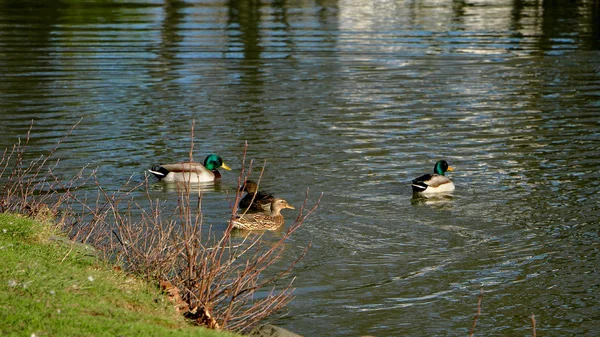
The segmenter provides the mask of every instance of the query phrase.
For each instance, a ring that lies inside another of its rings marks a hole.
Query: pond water
[[[97,169],[101,186],[114,191],[130,178],[141,182],[150,165],[188,159],[191,123],[195,120],[196,161],[218,152],[232,169],[203,201],[206,221],[219,227],[228,219],[230,197],[235,190],[245,142],[249,142],[248,158],[267,163],[261,187],[300,207],[307,187],[311,204],[324,192],[319,208],[290,241],[286,255],[290,262],[309,242],[313,246],[295,273],[296,297],[285,316],[274,323],[306,336],[445,336],[468,335],[477,307],[477,297],[483,289],[482,312],[475,331],[482,335],[532,335],[531,314],[536,316],[538,333],[547,336],[600,335],[599,215],[600,161],[600,11],[597,1],[436,1],[350,0],[276,1],[0,1],[0,148],[5,149],[24,137],[33,120],[32,155],[49,151],[74,123],[82,122],[58,150],[61,174],[72,177],[84,164]],[[456,170],[449,175],[458,187],[450,199],[413,199],[409,180],[431,171],[438,159],[446,159]],[[155,196],[176,204],[177,194],[160,183],[152,183]],[[288,224],[298,211],[285,210]]]

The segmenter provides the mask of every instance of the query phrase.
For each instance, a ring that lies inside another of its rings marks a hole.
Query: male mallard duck
[[[240,188],[240,191],[244,191],[248,193],[241,199],[239,203],[239,207],[243,209],[247,209],[251,211],[264,211],[269,212],[270,210],[271,204],[274,199],[273,195],[267,192],[262,191],[258,191],[258,186],[256,182],[251,180],[247,180],[245,184]]]
[[[249,214],[245,214],[232,221],[233,227],[238,229],[249,230],[276,230],[284,224],[284,219],[280,212],[283,208],[296,209],[287,203],[284,199],[276,198],[271,202],[271,210],[269,214],[259,213]]]
[[[189,182],[194,183],[215,181],[221,178],[221,173],[217,170],[220,168],[227,170],[232,170],[223,161],[221,157],[215,154],[211,154],[206,157],[203,165],[198,163],[190,162],[185,162],[173,164],[157,165],[152,166],[149,172],[155,175],[160,180],[171,182]]]
[[[453,168],[449,166],[445,160],[440,160],[434,165],[434,174],[426,174],[412,180],[412,188],[413,192],[428,193],[452,192],[455,188],[455,185],[449,178],[444,175],[446,171],[453,171]]]

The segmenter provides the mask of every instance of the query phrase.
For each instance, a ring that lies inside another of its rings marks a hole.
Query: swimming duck
[[[234,228],[245,230],[276,230],[284,224],[284,219],[280,212],[283,208],[295,209],[294,207],[288,204],[286,200],[278,198],[275,198],[271,203],[271,211],[267,214],[261,213],[247,214],[243,215],[232,221],[232,224]]]
[[[267,192],[262,191],[258,191],[258,186],[256,182],[251,180],[247,180],[245,184],[240,188],[240,191],[244,191],[248,193],[241,199],[239,203],[239,207],[243,209],[247,209],[250,211],[263,211],[270,212],[271,204],[274,199],[273,195]]]
[[[455,189],[455,185],[449,178],[444,175],[446,171],[453,171],[453,168],[449,166],[445,160],[440,160],[434,165],[434,174],[426,174],[412,180],[412,188],[413,192],[418,193],[437,193],[450,192]]]
[[[170,182],[189,182],[194,183],[215,181],[221,178],[221,174],[217,169],[222,168],[228,171],[232,169],[224,163],[221,157],[215,154],[210,154],[205,159],[203,164],[191,162],[184,162],[173,164],[155,165],[148,171],[153,174],[160,180]]]

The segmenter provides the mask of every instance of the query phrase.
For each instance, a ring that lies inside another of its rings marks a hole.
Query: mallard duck
[[[412,188],[413,192],[418,193],[433,193],[450,192],[455,189],[455,185],[449,178],[444,175],[446,171],[453,171],[453,168],[449,166],[445,160],[440,160],[434,165],[434,174],[426,174],[412,180]]]
[[[191,162],[184,162],[173,164],[156,165],[152,166],[149,172],[155,175],[160,180],[170,182],[189,182],[194,183],[215,181],[221,178],[221,174],[217,169],[222,168],[228,171],[232,169],[224,163],[221,157],[215,154],[211,154],[206,157],[203,164]]]
[[[294,207],[288,204],[286,200],[278,198],[275,198],[271,204],[271,211],[267,214],[261,213],[245,214],[231,221],[234,228],[246,230],[276,230],[284,224],[284,219],[280,212],[283,208],[295,209]]]
[[[241,199],[239,203],[239,207],[243,209],[247,209],[250,211],[264,211],[269,212],[270,210],[271,204],[274,199],[273,195],[267,192],[262,191],[258,191],[258,186],[256,182],[251,180],[247,180],[245,184],[240,188],[240,191],[244,191],[248,193]]]

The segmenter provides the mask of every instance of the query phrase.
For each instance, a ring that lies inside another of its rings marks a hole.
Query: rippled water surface
[[[312,203],[324,191],[320,207],[289,243],[286,257],[290,261],[310,242],[313,247],[295,274],[296,298],[289,307],[289,314],[275,323],[306,336],[447,336],[468,335],[477,307],[477,296],[483,288],[482,314],[475,329],[479,334],[502,336],[531,335],[530,315],[535,315],[540,336],[597,335],[600,313],[599,278],[600,56],[600,12],[597,1],[264,1],[58,1],[0,1],[0,146],[6,148],[25,136],[33,120],[32,154],[47,152],[79,119],[81,123],[59,149],[61,175],[72,176],[85,164],[97,169],[100,181],[106,189],[116,189],[130,177],[142,182],[145,170],[153,163],[187,159],[191,124],[194,119],[197,161],[216,151],[233,169],[203,201],[207,222],[222,226],[229,213],[228,195],[234,194],[245,141],[249,142],[248,157],[267,164],[261,186],[299,207],[308,187]],[[447,159],[457,170],[450,174],[457,187],[451,199],[413,199],[409,180],[430,171],[438,159]],[[157,196],[175,204],[177,193],[157,182],[152,186]],[[288,221],[298,213],[286,210]]]

